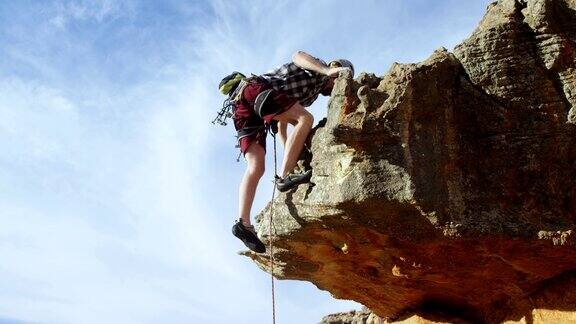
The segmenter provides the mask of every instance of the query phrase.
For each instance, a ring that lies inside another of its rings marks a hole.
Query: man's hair
[[[349,60],[345,59],[338,59],[330,62],[329,65],[331,67],[346,67],[351,69],[352,73],[353,76],[354,74],[354,67],[352,63]]]

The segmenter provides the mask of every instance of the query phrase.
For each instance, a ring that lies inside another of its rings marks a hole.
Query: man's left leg
[[[265,171],[265,151],[262,145],[258,143],[252,143],[245,152],[245,156],[247,164],[245,172],[239,188],[239,217],[245,225],[251,225],[250,215],[251,209],[254,199],[256,190],[259,182]]]
[[[262,253],[266,250],[264,245],[257,236],[253,226],[250,223],[250,213],[258,183],[264,173],[265,153],[264,147],[256,142],[252,142],[245,151],[245,156],[247,163],[246,170],[239,189],[239,212],[240,220],[232,227],[232,234],[242,240],[245,245],[251,250],[258,253]]]

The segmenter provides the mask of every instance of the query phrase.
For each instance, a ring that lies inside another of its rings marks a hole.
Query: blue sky
[[[470,34],[482,16],[489,1],[436,0],[336,1],[185,1],[85,0],[33,1],[0,1],[0,210],[0,323],[268,323],[270,318],[269,277],[246,258],[236,255],[244,246],[229,233],[237,212],[236,191],[245,163],[237,163],[232,125],[225,128],[210,124],[222,102],[216,86],[223,76],[234,70],[259,74],[289,59],[294,51],[301,49],[326,60],[343,57],[355,62],[356,70],[384,74],[392,62],[416,62],[424,59],[440,46],[451,48]],[[308,282],[282,281],[277,282],[278,323],[315,323],[328,313],[360,307],[357,303],[336,300]],[[254,214],[261,209],[270,197],[272,172],[268,171],[257,193]],[[310,108],[318,121],[324,116],[327,100],[322,98]]]

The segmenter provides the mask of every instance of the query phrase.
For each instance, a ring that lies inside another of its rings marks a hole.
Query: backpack
[[[218,123],[223,126],[227,126],[226,119],[233,117],[236,105],[239,100],[244,100],[241,94],[250,81],[260,78],[253,74],[249,79],[242,73],[235,71],[222,79],[219,85],[219,91],[228,97],[223,101],[223,105],[216,117],[212,122],[214,124]],[[275,134],[277,131],[277,122],[274,121],[267,125],[245,127],[237,131],[237,141],[246,136],[249,136],[259,129],[264,128],[266,132],[271,131]],[[262,118],[262,110],[266,103],[272,92],[272,89],[267,89],[258,94],[254,102],[252,102],[256,114]],[[240,153],[237,159],[238,163],[242,153]]]

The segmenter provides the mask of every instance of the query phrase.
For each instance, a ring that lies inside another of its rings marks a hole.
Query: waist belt
[[[259,131],[263,129],[266,129],[266,126],[264,125],[260,126],[245,127],[237,131],[237,140],[238,142],[243,138],[254,135],[255,134]]]

